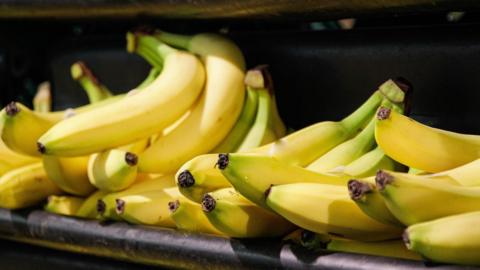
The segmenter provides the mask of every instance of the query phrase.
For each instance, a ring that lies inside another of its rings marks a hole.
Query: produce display
[[[199,34],[187,36],[160,31],[144,29],[127,33],[127,52],[141,55],[152,67],[139,86],[126,93],[115,96],[83,62],[72,63],[70,76],[84,88],[90,104],[61,111],[51,111],[51,96],[48,82],[41,85],[33,102],[34,110],[14,100],[0,112],[0,207],[11,209],[43,206],[46,211],[76,218],[121,221],[135,224],[165,227],[232,238],[275,238],[279,241],[293,241],[309,249],[346,252],[457,264],[480,265],[480,233],[474,229],[480,222],[480,136],[455,133],[423,125],[408,117],[412,85],[403,78],[387,79],[351,114],[338,121],[322,121],[295,131],[287,128],[278,111],[272,77],[266,64],[247,69],[242,52],[233,42],[218,34]]]

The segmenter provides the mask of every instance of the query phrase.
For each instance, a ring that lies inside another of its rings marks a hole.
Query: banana
[[[40,162],[40,159],[26,155],[21,154],[17,152],[11,150],[4,144],[3,140],[0,140],[0,176],[4,174],[13,169],[21,167],[33,163]]]
[[[90,103],[95,103],[103,100],[113,96],[113,95],[107,87],[99,82],[90,69],[86,66],[84,62],[78,61],[71,66],[71,75],[73,79],[79,83],[86,92],[89,99]]]
[[[48,196],[46,205],[44,206],[44,210],[52,213],[69,216],[76,216],[76,213],[83,203],[85,199],[83,198],[71,196],[61,196],[51,195]]]
[[[281,185],[302,182],[330,184],[335,185],[345,186],[349,178],[347,175],[338,175],[314,172],[300,167],[282,162],[273,157],[254,153],[233,153],[229,154],[220,154],[217,162],[218,166],[222,173],[236,190],[249,200],[258,205],[269,209],[265,202],[265,197],[264,192],[272,185]]]
[[[376,186],[392,214],[405,225],[410,225],[451,215],[480,210],[480,188],[476,187],[468,187],[460,186],[447,180],[429,179],[424,177],[403,173],[398,173],[387,171],[379,171],[376,176]]]
[[[417,254],[407,249],[402,241],[398,240],[393,240],[373,242],[365,242],[336,237],[330,237],[326,235],[314,234],[316,233],[304,230],[301,233],[300,243],[305,247],[312,249],[322,249],[337,252],[343,252],[363,254],[398,258],[412,260],[421,260],[422,258]]]
[[[480,222],[480,212],[471,212],[468,213],[446,217],[428,222],[420,223],[408,227],[403,236],[405,242],[408,249],[418,252],[422,257],[436,262],[451,263],[466,265],[480,265],[480,258],[477,253],[480,248],[480,231],[477,229]]]
[[[480,136],[472,135],[468,135],[432,128],[417,122],[407,117],[397,113],[387,108],[381,108],[376,115],[378,119],[375,130],[375,137],[378,144],[385,152],[389,156],[395,160],[410,167],[434,173],[452,169],[470,162],[480,157]]]
[[[226,188],[211,192],[206,194],[202,201],[202,208],[210,223],[227,236],[239,238],[266,237],[276,237],[284,235],[294,230],[294,226],[283,218],[252,203],[239,194],[232,188]]]
[[[417,169],[412,167],[409,167],[408,172],[409,174],[420,175],[429,174],[429,173],[422,170]]]
[[[222,175],[216,167],[216,164],[218,160],[218,154],[206,154],[198,156],[187,162],[179,169],[175,177],[178,188],[182,195],[195,202],[201,203],[203,195],[209,192],[215,191],[215,190],[231,186],[230,182]]]
[[[266,196],[266,204],[274,211],[299,227],[315,232],[325,234],[331,234],[352,239],[364,241],[374,241],[392,239],[399,237],[402,233],[400,228],[384,224],[377,221],[364,214],[350,198],[346,186],[341,186],[313,183],[296,183],[294,184],[280,185],[271,187],[265,192]]]
[[[353,179],[348,182],[348,188],[350,197],[365,214],[374,219],[382,223],[400,227],[404,226],[390,211],[387,207],[380,193],[376,189],[374,176],[368,178],[359,180]]]
[[[108,192],[97,190],[97,191],[93,193],[84,200],[84,201],[75,214],[75,216],[85,218],[91,219],[95,219],[97,217],[98,213],[97,208],[98,200],[99,200],[108,194]]]
[[[175,223],[170,215],[168,202],[177,200],[181,195],[176,187],[167,187],[162,189],[145,192],[131,193],[116,198],[116,205],[115,209],[118,215],[124,220],[131,223],[136,224],[153,225],[157,226],[170,227],[175,228]]]
[[[149,85],[158,77],[161,72],[161,69],[155,68],[151,68],[148,75],[147,76],[137,87],[136,89],[140,89],[140,90],[145,88]]]
[[[53,182],[48,179],[42,164],[41,162],[31,164],[12,170],[0,177],[0,207],[11,209],[17,209],[32,206],[47,198],[50,195],[57,195],[61,193],[61,191]]]
[[[463,186],[480,186],[480,178],[477,176],[480,172],[480,159],[478,159],[473,161],[459,167],[446,171],[435,174],[428,174],[422,175],[427,178],[432,179],[448,181],[456,183]]]
[[[51,102],[52,104],[51,95],[51,87],[50,82],[46,81],[44,82],[39,84],[37,90],[37,91],[33,99],[33,101],[34,111],[44,113],[50,112],[51,110]]]
[[[143,45],[146,49],[155,51],[164,58],[164,67],[159,77],[147,87],[138,93],[105,106],[98,107],[58,123],[39,138],[38,143],[39,151],[46,155],[71,156],[85,155],[134,142],[147,137],[160,131],[185,113],[196,100],[202,89],[205,77],[204,69],[200,61],[192,54],[176,50],[158,41],[152,36],[128,33],[127,36],[129,49],[132,50]]]
[[[377,146],[377,147],[364,155],[345,166],[342,171],[345,174],[355,177],[360,178],[372,176],[380,169],[393,170],[399,169],[399,165],[389,157],[385,154],[381,148]]]
[[[339,144],[353,137],[373,116],[378,107],[386,97],[393,102],[403,103],[406,91],[408,94],[409,88],[398,81],[389,80],[380,86],[378,90],[371,95],[368,100],[350,115],[339,122],[327,121],[318,123],[302,129],[293,133],[265,146],[252,150],[253,152],[268,153],[272,156],[284,162],[303,167],[306,166]]]
[[[175,172],[183,163],[200,154],[207,153],[222,141],[234,125],[241,112],[245,93],[244,79],[245,62],[241,51],[234,43],[221,36],[213,34],[200,34],[190,37],[161,32],[156,37],[176,45],[175,39],[183,40],[188,43],[183,47],[192,53],[199,55],[205,67],[206,73],[206,80],[203,94],[187,118],[168,134],[159,138],[147,149],[140,155],[139,164],[139,170],[143,172],[158,173],[166,173]],[[182,73],[179,78],[186,77]]]
[[[148,178],[141,181],[137,180],[127,189],[122,191],[110,193],[105,196],[97,201],[97,211],[101,219],[121,220],[120,216],[116,213],[116,201],[119,197],[126,196],[133,194],[152,191],[159,190],[175,186],[174,175],[166,175],[152,178]]]
[[[69,157],[45,156],[43,158],[43,164],[49,178],[59,187],[64,191],[79,196],[86,196],[92,193],[96,188],[89,182],[88,173],[88,166],[89,156]]]
[[[218,235],[222,235],[222,233],[214,227],[203,213],[201,205],[181,197],[174,201],[169,202],[168,204],[170,211],[170,216],[173,220],[177,228],[183,230],[187,231],[205,233]]]

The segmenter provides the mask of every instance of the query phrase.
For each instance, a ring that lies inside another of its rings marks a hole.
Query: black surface
[[[0,238],[14,239],[48,247],[142,263],[158,265],[168,268],[203,269],[370,269],[425,269],[425,264],[421,262],[381,257],[341,253],[314,253],[296,245],[282,244],[279,239],[266,239],[242,240],[182,232],[171,229],[137,226],[120,223],[101,224],[96,221],[89,221],[55,215],[38,210],[28,210],[13,212],[0,208]],[[55,263],[61,267],[70,257],[72,262],[80,263],[79,268],[98,262],[102,265],[114,267],[119,264],[101,260],[97,258],[83,257],[62,252],[56,253],[41,249],[35,250],[23,249],[32,254],[30,259],[24,254],[18,254],[6,246],[0,249],[0,257],[13,258],[22,257],[26,265],[36,262],[43,264]],[[441,265],[428,265],[428,269],[479,269],[465,267]],[[52,259],[42,259],[43,255],[48,253],[52,254]],[[126,269],[132,265],[125,265]],[[85,258],[81,263],[78,261]]]

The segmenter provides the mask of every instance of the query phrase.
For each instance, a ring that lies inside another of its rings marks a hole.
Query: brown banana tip
[[[138,156],[135,154],[130,152],[126,152],[125,157],[125,161],[129,166],[133,166],[137,165],[138,161]]]
[[[20,112],[20,108],[15,104],[17,103],[13,101],[6,105],[5,110],[7,115],[12,117],[19,113]]]
[[[218,157],[219,157],[217,163],[215,164],[215,168],[217,165],[219,169],[222,170],[223,170],[228,166],[229,162],[229,155],[227,154],[219,154]]]
[[[271,187],[272,189],[273,185],[272,183],[265,191],[264,193],[265,199],[267,199],[271,192]]]
[[[405,244],[407,248],[407,249],[411,249],[411,244],[409,236],[407,229],[403,232],[402,237],[402,239]]]
[[[121,199],[115,199],[116,207],[115,205],[115,210],[117,214],[123,214],[125,209],[125,201]]]
[[[315,234],[314,232],[307,230],[302,230],[301,234],[300,235],[300,240],[302,244],[305,244],[310,242],[314,240],[316,235]]]
[[[207,194],[205,194],[202,199],[202,209],[203,211],[208,213],[214,210],[216,205],[216,201],[211,195]]]
[[[173,213],[179,208],[180,204],[179,200],[174,200],[176,201],[172,201],[168,202],[168,206],[171,213]]]
[[[41,152],[39,153],[44,154],[46,152],[46,148],[42,143],[38,142],[37,143],[37,148],[38,152]]]
[[[382,170],[379,170],[376,174],[375,180],[376,182],[377,189],[381,191],[384,190],[387,185],[392,183],[394,181],[394,177],[390,174]]]
[[[97,201],[96,209],[98,213],[102,215],[104,214],[106,209],[106,205],[104,201],[100,199],[98,200]]]
[[[371,192],[372,190],[371,186],[367,183],[354,179],[352,179],[348,181],[348,186],[349,194],[352,200],[356,201],[361,199],[367,193]]]
[[[387,108],[382,106],[382,107],[379,108],[377,114],[377,118],[380,120],[385,120],[389,118],[391,111],[391,109]]]
[[[185,170],[179,174],[178,177],[177,182],[178,180],[178,185],[182,188],[187,188],[192,186],[195,184],[195,180],[193,176],[188,170]]]

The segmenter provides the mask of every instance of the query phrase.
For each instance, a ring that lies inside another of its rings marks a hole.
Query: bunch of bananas
[[[153,67],[145,80],[126,94],[115,95],[95,77],[92,71],[82,62],[72,64],[71,75],[85,89],[91,104],[63,111],[51,112],[48,84],[40,86],[33,111],[18,102],[9,103],[0,113],[0,174],[0,207],[14,209],[27,207],[46,201],[44,209],[54,213],[92,219],[123,220],[132,223],[176,228],[184,230],[240,238],[265,237],[282,237],[310,248],[388,256],[417,260],[425,258],[440,262],[467,264],[480,264],[476,251],[480,248],[480,234],[468,228],[480,223],[480,177],[480,136],[459,134],[422,125],[404,115],[408,110],[412,88],[409,82],[401,78],[388,80],[379,86],[363,104],[342,120],[320,122],[288,134],[277,108],[272,78],[264,65],[247,70],[242,52],[232,41],[215,34],[180,35],[156,30],[150,31],[127,32],[127,50],[144,58]]]

